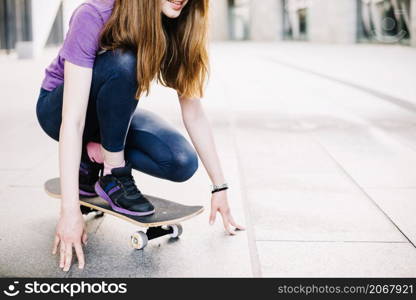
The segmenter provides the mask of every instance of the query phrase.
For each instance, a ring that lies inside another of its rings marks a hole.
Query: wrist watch
[[[214,192],[220,190],[228,189],[228,184],[226,183],[222,183],[224,184],[217,185],[213,184],[212,187],[212,192]]]

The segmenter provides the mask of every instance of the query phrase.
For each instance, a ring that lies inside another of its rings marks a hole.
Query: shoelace
[[[136,187],[134,177],[131,175],[127,175],[119,177],[118,178],[119,180],[122,184],[124,188],[128,193],[129,194],[137,194],[141,195],[141,194],[140,190]]]

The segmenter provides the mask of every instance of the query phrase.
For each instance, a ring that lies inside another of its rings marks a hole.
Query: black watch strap
[[[212,194],[220,191],[226,190],[229,188],[227,187],[221,187],[223,188],[219,188],[212,190],[211,194],[212,192]]]

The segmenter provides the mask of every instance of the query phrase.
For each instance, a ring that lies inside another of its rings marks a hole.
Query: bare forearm
[[[202,109],[197,112],[198,113],[187,117],[186,114],[183,116],[184,124],[189,134],[193,144],[213,184],[221,184],[225,182],[225,180],[218,153],[216,147],[212,130],[208,120]]]
[[[222,169],[218,153],[216,147],[212,130],[208,120],[204,112],[200,99],[190,99],[179,97],[182,113],[182,117],[185,126],[203,164],[213,184],[218,185],[226,183]],[[230,209],[227,199],[227,190],[222,190],[211,194],[211,211],[209,219],[209,224],[214,224],[217,212],[221,214],[225,230],[230,234],[234,235],[235,231],[230,228],[231,225],[240,230],[244,230],[244,227],[235,222]]]
[[[62,197],[61,213],[72,211],[79,208],[79,182],[78,184],[79,176],[79,168],[81,155],[82,133],[82,127],[70,122],[62,122],[60,133],[59,152],[59,159],[60,173]]]
[[[62,212],[72,212],[79,209],[79,169],[81,157],[82,143],[82,139],[90,91],[92,76],[92,69],[80,67],[65,60],[65,76],[62,117],[62,122],[60,131],[59,146],[60,173],[62,197]]]

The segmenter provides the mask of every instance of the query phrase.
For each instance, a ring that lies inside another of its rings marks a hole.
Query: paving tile
[[[256,240],[281,240],[320,241],[393,241],[398,242],[407,240],[374,204],[359,192],[316,190],[309,191],[295,190],[250,189],[248,193],[249,205],[255,229]]]
[[[374,46],[369,44],[353,45],[327,45],[316,43],[270,43],[268,44],[263,44],[261,48],[255,45],[250,46],[254,50],[258,57],[261,53],[270,58],[276,58],[281,61],[331,77],[340,79],[370,88],[399,97],[410,101],[414,101],[416,93],[416,88],[412,85],[411,80],[415,75],[415,70],[411,67],[415,61],[414,49],[410,47],[383,45]],[[339,59],[341,52],[343,59]],[[396,75],[393,80],[392,74]],[[384,71],[389,69],[389,73]]]
[[[0,151],[0,169],[26,170],[35,166],[45,158],[49,156],[52,153],[57,151],[58,147],[58,143],[45,134],[33,118],[27,125],[21,127],[18,132],[16,132],[7,137],[7,143],[8,147],[3,147]]]
[[[88,264],[85,270],[81,272],[75,269],[71,274],[72,277],[111,277],[115,276],[130,277],[244,277],[251,276],[248,251],[246,245],[247,241],[244,235],[239,235],[231,237],[226,236],[221,225],[217,223],[214,227],[207,226],[207,212],[182,224],[184,231],[182,237],[176,240],[171,240],[167,237],[163,237],[157,240],[152,240],[144,250],[135,250],[129,246],[130,234],[139,229],[125,222],[107,215],[98,231],[89,242],[87,254]]]
[[[331,242],[327,243],[323,242],[318,243],[310,242],[257,242],[257,245],[262,268],[262,275],[265,277],[412,277],[416,277],[416,249],[408,243],[345,243]]]
[[[237,131],[237,144],[241,159],[241,163],[246,175],[246,180],[249,185],[255,185],[260,181],[269,184],[274,184],[274,174],[285,174],[289,172],[336,172],[338,168],[334,162],[325,152],[322,148],[307,136],[287,133],[281,133],[270,131],[250,129],[245,128]]]
[[[385,136],[377,130],[368,129],[345,131],[332,131],[320,132],[316,135],[323,146],[342,167],[360,186],[368,188],[411,188],[416,187],[416,177],[414,176],[416,167],[416,159],[415,152],[411,149]]]
[[[54,151],[48,155],[41,160],[31,169],[27,171],[22,172],[22,175],[14,180],[10,185],[14,187],[34,187],[43,188],[44,183],[49,179],[59,176],[59,156],[58,151]]]
[[[3,221],[0,227],[0,246],[1,250],[0,261],[0,276],[25,277],[64,277],[68,276],[58,268],[58,257],[51,254],[53,240],[59,213],[59,200],[48,197],[41,188],[33,188],[8,188],[0,196],[0,200],[6,209],[0,210],[0,217]],[[88,232],[95,232],[101,220],[91,219],[87,228]]]
[[[19,170],[0,170],[0,193],[6,188],[10,185],[14,183],[20,179],[25,173],[25,171]]]

